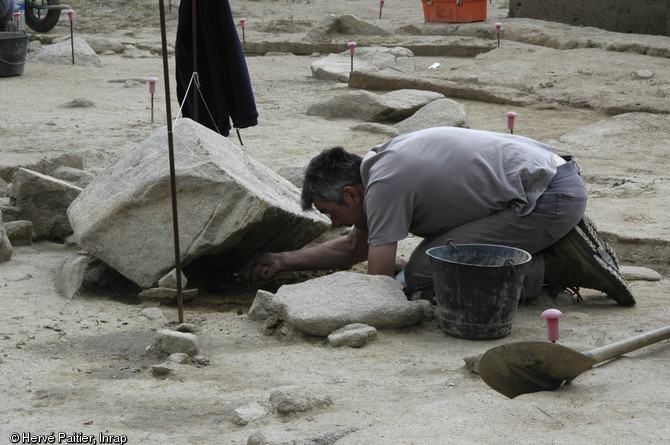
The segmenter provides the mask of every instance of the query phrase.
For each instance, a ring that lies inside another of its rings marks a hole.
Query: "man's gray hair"
[[[306,170],[302,188],[301,201],[303,210],[311,209],[315,198],[318,197],[326,201],[331,201],[340,205],[344,203],[342,190],[346,186],[354,186],[362,183],[360,170],[362,157],[346,151],[341,147],[334,147],[325,150],[311,160]]]

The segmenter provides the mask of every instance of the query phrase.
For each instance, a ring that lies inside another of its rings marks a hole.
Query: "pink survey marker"
[[[559,339],[559,318],[563,318],[563,313],[557,309],[546,309],[541,315],[542,318],[546,319],[547,323],[548,340],[554,342]]]

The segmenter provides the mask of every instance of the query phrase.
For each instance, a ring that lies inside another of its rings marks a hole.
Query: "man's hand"
[[[403,258],[398,256],[395,261],[395,271],[394,269],[395,274],[397,274],[405,269],[407,264],[407,260]]]
[[[265,253],[259,254],[242,268],[240,275],[243,280],[264,280],[272,278],[280,272],[290,270],[324,270],[345,268],[366,260],[368,247],[366,234],[355,227],[349,234],[333,239],[312,247],[277,253]]]
[[[263,253],[257,255],[254,259],[242,267],[240,274],[245,281],[266,280],[272,278],[285,269],[285,255],[282,253]]]

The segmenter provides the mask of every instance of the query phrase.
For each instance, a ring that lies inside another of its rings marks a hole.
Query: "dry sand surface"
[[[148,369],[165,358],[147,350],[159,330],[176,323],[176,307],[135,301],[132,295],[86,292],[66,301],[53,288],[54,269],[73,248],[47,242],[15,248],[14,257],[0,266],[0,443],[10,443],[10,434],[125,435],[129,443],[192,444],[243,443],[260,431],[286,432],[300,439],[272,443],[335,443],[340,444],[551,443],[661,444],[670,436],[670,350],[666,341],[635,351],[580,375],[573,383],[555,391],[535,393],[509,399],[494,391],[464,366],[464,358],[506,343],[547,338],[541,311],[552,306],[564,311],[560,343],[581,352],[669,324],[670,283],[667,160],[670,153],[668,37],[626,35],[506,18],[505,1],[490,2],[486,23],[461,25],[450,38],[474,39],[472,29],[502,21],[507,32],[523,25],[552,30],[554,40],[630,42],[666,50],[666,57],[636,52],[607,51],[595,44],[562,51],[508,39],[479,66],[475,59],[440,56],[417,56],[418,72],[439,61],[444,74],[463,85],[481,83],[511,87],[526,93],[543,91],[555,100],[492,102],[455,98],[466,105],[471,128],[506,132],[505,110],[514,109],[519,115],[516,132],[558,145],[565,144],[578,156],[591,197],[588,212],[617,248],[622,265],[651,267],[665,275],[661,281],[630,281],[638,305],[622,309],[596,291],[584,291],[584,302],[542,300],[519,308],[511,335],[495,341],[462,340],[445,335],[434,320],[410,328],[380,331],[377,340],[362,348],[330,348],[322,338],[265,336],[260,322],[250,321],[245,314],[260,284],[248,285],[233,295],[204,295],[187,305],[185,320],[197,325],[202,355],[209,360],[208,366],[176,365],[170,377],[154,378]],[[89,41],[100,40],[126,45],[125,51],[100,54],[103,68],[28,62],[23,76],[1,79],[0,157],[3,165],[30,166],[68,154],[83,160],[83,169],[95,172],[166,124],[162,61],[152,48],[160,44],[158,1],[74,0],[76,35]],[[304,114],[309,105],[348,90],[347,84],[313,79],[308,65],[320,56],[274,52],[247,58],[260,115],[259,125],[242,131],[245,152],[272,168],[302,164],[321,149],[338,144],[361,153],[385,139],[381,134],[351,131],[355,119],[328,120]],[[234,16],[247,18],[246,38],[250,41],[297,41],[326,14],[351,14],[392,31],[404,26],[425,24],[419,0],[387,1],[380,20],[377,0],[232,0]],[[294,385],[332,404],[284,416],[273,411],[269,399],[275,388]],[[244,426],[233,422],[235,409],[255,403],[267,408],[267,415]],[[438,44],[446,37],[395,35],[389,43]],[[160,79],[155,101],[155,123],[150,123],[150,98],[145,79],[153,75]],[[67,17],[42,38],[69,37]],[[177,1],[167,16],[168,41],[175,40]],[[652,69],[653,79],[636,82],[638,69]],[[156,307],[163,314],[150,319],[140,311]],[[94,103],[89,107],[66,107],[79,98]],[[365,44],[375,39],[368,36],[341,36]],[[410,238],[400,246],[406,256],[416,241]],[[172,110],[178,111],[171,72]],[[492,32],[479,37],[489,46],[495,36]]]

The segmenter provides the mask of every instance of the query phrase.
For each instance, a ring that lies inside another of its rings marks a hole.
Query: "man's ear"
[[[362,202],[363,198],[361,191],[358,187],[354,186],[346,186],[342,188],[343,198],[347,201],[353,201],[357,203]]]

